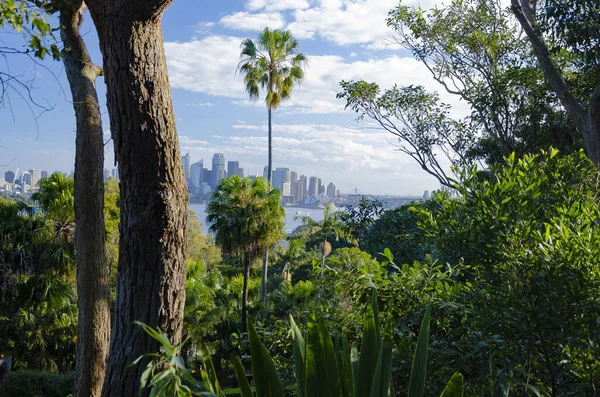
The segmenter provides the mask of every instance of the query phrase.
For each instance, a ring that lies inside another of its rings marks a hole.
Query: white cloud
[[[211,107],[215,106],[214,103],[209,102],[205,102],[203,103],[193,103],[187,104],[187,106],[192,107]]]
[[[267,26],[274,29],[282,29],[285,25],[285,19],[279,12],[265,13],[258,13],[238,12],[227,16],[220,19],[220,24],[231,29],[251,31],[261,31]]]
[[[271,11],[279,11],[291,9],[304,9],[309,8],[309,3],[305,0],[249,0],[246,5],[246,8],[253,11],[264,9]]]
[[[348,60],[341,56],[329,55],[314,56],[307,54],[309,58],[305,81],[295,89],[291,100],[282,104],[281,113],[343,113],[345,103],[335,98],[341,80],[354,80],[363,79],[376,82],[383,88],[388,88],[394,85],[422,85],[428,89],[439,91],[443,100],[457,106],[458,114],[465,114],[468,110],[465,104],[458,101],[457,97],[445,93],[440,85],[432,79],[428,70],[419,62],[411,58],[394,55],[366,60]],[[239,61],[239,46],[243,38],[235,37],[210,36],[202,39],[185,43],[165,42],[171,85],[176,88],[205,93],[210,95],[234,98],[234,104],[244,106],[263,106],[262,101],[252,102],[248,101],[241,76],[235,76],[235,70]]]

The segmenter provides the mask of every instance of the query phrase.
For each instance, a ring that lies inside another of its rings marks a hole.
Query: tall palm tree
[[[268,182],[272,183],[272,111],[279,106],[282,101],[290,98],[294,86],[300,84],[304,77],[304,68],[307,62],[307,57],[298,52],[299,43],[289,31],[270,30],[267,26],[259,36],[257,42],[247,38],[241,44],[241,53],[237,71],[244,75],[245,88],[251,100],[258,100],[261,88],[267,92],[265,100],[268,111],[268,153],[267,176]],[[266,300],[266,287],[268,264],[268,248],[265,249],[263,260],[263,276],[261,290],[261,300]]]
[[[266,247],[273,244],[282,237],[285,214],[278,191],[271,189],[270,183],[261,177],[253,180],[235,175],[221,181],[217,187],[207,208],[207,221],[209,225],[209,229],[215,236],[215,241],[221,248],[223,253],[238,257],[243,261],[243,280],[241,322],[241,328],[244,332],[246,328],[248,289],[248,284],[251,263],[259,257]]]

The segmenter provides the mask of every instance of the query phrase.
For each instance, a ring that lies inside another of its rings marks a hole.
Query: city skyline
[[[468,105],[449,95],[431,77],[425,66],[414,60],[409,52],[392,43],[393,32],[385,23],[388,11],[396,6],[397,0],[361,0],[349,2],[261,2],[236,0],[224,3],[205,3],[202,8],[189,0],[180,0],[169,7],[163,18],[163,33],[181,154],[189,153],[193,159],[205,158],[205,167],[213,153],[226,153],[241,163],[247,174],[261,173],[267,158],[267,113],[262,95],[257,102],[250,102],[244,90],[243,77],[235,75],[242,40],[256,37],[265,26],[289,29],[300,41],[300,51],[309,58],[305,81],[293,91],[292,97],[273,112],[273,164],[299,170],[306,175],[320,175],[335,181],[341,191],[347,192],[356,188],[367,194],[415,194],[440,187],[438,182],[393,146],[395,139],[385,133],[355,122],[356,114],[345,109],[344,101],[336,98],[340,80],[363,80],[376,82],[383,88],[414,84],[440,92],[440,98],[452,106],[452,113],[468,114]],[[49,112],[34,108],[35,118],[27,103],[14,96],[11,110],[0,111],[0,175],[18,165],[28,168],[58,170],[70,174],[74,164],[75,120],[72,106],[66,93],[68,85],[61,63],[48,59],[39,62],[43,69],[34,65],[26,57],[10,57],[11,69],[22,71],[24,78],[36,80],[31,95],[40,103],[48,104]],[[105,135],[105,168],[110,169],[115,166],[106,101],[106,87],[101,76],[97,82]],[[95,30],[90,18],[86,17],[82,27],[94,63],[102,64]],[[308,13],[324,18],[323,23],[309,24],[300,16]],[[407,4],[432,5],[433,1],[408,0]],[[15,45],[19,45],[19,35],[14,35]]]

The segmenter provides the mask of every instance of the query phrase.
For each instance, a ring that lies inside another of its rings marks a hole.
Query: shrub
[[[71,372],[62,374],[28,370],[18,370],[8,374],[0,387],[0,395],[3,397],[65,397],[72,393],[74,378],[74,374]]]

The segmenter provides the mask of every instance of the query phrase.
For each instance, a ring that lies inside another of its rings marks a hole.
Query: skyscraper
[[[319,178],[312,176],[309,179],[308,194],[309,198],[311,196],[317,196],[318,194],[319,182],[320,182]]]
[[[234,175],[238,175],[241,176],[239,172],[240,170],[239,165],[239,161],[228,161],[227,164],[227,177],[230,177]]]
[[[273,171],[272,182],[272,187],[279,190],[282,196],[285,195],[290,195],[290,188],[291,170],[288,168],[277,168]],[[284,186],[288,186],[287,187],[284,192]]]
[[[184,174],[186,182],[189,180],[190,176],[190,172],[191,160],[189,152],[182,156],[182,165],[184,170]]]
[[[244,172],[244,168],[239,168],[239,172],[238,175],[243,178],[244,178],[245,173]]]
[[[212,160],[212,179],[213,179],[211,188],[214,190],[218,184],[225,176],[226,166],[225,162],[225,158],[223,153],[215,153]]]
[[[203,181],[202,176],[203,178],[203,160],[200,160],[200,161],[193,163],[190,168],[190,180],[189,182],[191,187],[195,188],[199,188],[199,187]]]
[[[115,168],[111,170],[111,176],[115,178],[118,181],[120,181],[119,172],[118,168]]]
[[[318,182],[318,194],[320,195],[325,194],[326,190],[325,186],[322,183],[321,179],[319,177]]]
[[[295,171],[291,171],[290,176],[290,195],[294,196],[294,199],[296,199],[297,194],[297,190],[298,176],[296,172]]]
[[[300,184],[301,182],[302,186],[302,190],[301,191],[299,186],[298,188],[298,195],[297,200],[303,200],[307,195],[308,184],[308,180],[306,176],[304,175],[300,175],[298,183]]]
[[[45,179],[48,178],[48,171],[44,170],[42,170],[41,173],[41,179]]]
[[[330,182],[327,186],[326,191],[326,195],[330,197],[336,197],[336,190],[337,192],[336,185],[332,182]]]
[[[29,171],[31,175],[31,185],[33,186],[37,185],[41,178],[41,170],[34,169],[30,169]]]
[[[7,183],[14,183],[15,175],[16,174],[12,171],[6,171],[5,174],[5,178],[4,178]]]

